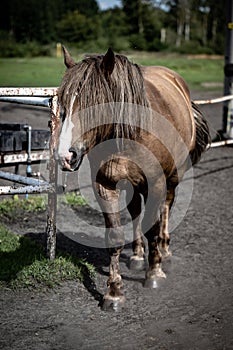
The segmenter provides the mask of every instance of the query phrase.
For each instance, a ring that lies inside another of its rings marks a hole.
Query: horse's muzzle
[[[70,171],[72,172],[78,170],[82,162],[83,158],[85,154],[85,149],[83,148],[79,150],[75,150],[77,149],[71,147],[65,156],[59,156],[58,154],[58,159],[60,163],[62,171]]]

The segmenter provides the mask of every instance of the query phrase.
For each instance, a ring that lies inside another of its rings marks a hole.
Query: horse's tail
[[[192,101],[192,106],[193,114],[195,122],[196,130],[196,140],[194,149],[190,151],[190,157],[193,165],[197,163],[200,159],[202,153],[210,146],[211,140],[210,133],[207,121],[198,106]]]

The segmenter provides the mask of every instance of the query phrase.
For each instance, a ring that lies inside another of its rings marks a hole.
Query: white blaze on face
[[[58,154],[63,163],[67,157],[69,157],[70,152],[69,151],[70,148],[72,144],[72,133],[74,126],[73,122],[72,121],[72,115],[73,107],[76,96],[72,96],[70,107],[66,117],[63,123],[60,135],[59,140]]]
[[[62,128],[59,140],[58,154],[60,158],[60,159],[64,159],[69,153],[69,150],[71,146],[72,142],[72,131],[74,127],[74,125],[71,119],[67,117],[64,122],[62,126]]]

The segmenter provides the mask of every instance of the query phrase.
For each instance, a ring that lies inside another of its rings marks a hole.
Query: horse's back
[[[190,96],[189,88],[181,76],[175,72],[165,67],[157,66],[149,66],[145,67],[142,67],[142,70],[146,92],[152,109],[156,112],[160,119],[165,119],[169,122],[163,125],[166,125],[167,140],[171,143],[170,148],[177,149],[177,157],[180,158],[180,151],[179,146],[177,143],[177,137],[172,133],[173,127],[177,130],[179,136],[187,147],[187,151],[191,150],[195,144],[195,124]],[[167,128],[168,123],[172,127]]]
[[[167,92],[169,92],[173,95],[180,94],[182,94],[184,98],[187,101],[191,100],[190,99],[190,92],[188,86],[182,77],[176,72],[166,67],[160,66],[146,66],[142,68],[143,75],[145,82],[149,82],[157,87],[159,91],[161,91],[165,96]]]

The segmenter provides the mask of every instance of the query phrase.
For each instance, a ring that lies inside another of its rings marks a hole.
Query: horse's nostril
[[[71,156],[70,163],[71,165],[75,163],[76,162],[78,157],[77,158],[77,153],[74,148],[70,148],[69,151],[71,154],[72,152],[72,158]]]

